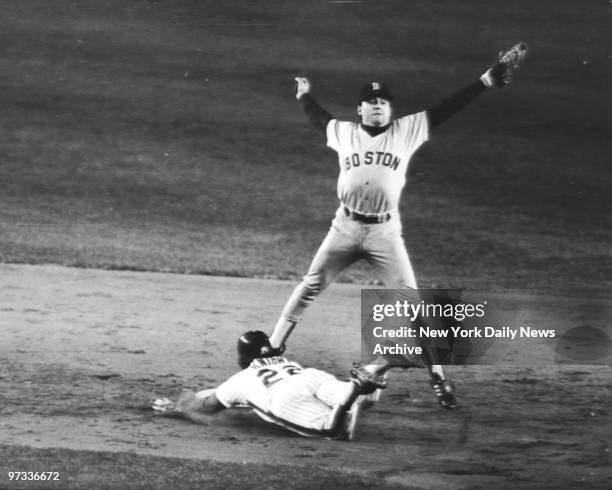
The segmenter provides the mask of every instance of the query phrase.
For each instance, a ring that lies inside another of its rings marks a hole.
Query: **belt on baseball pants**
[[[391,218],[391,214],[388,212],[382,214],[376,215],[368,215],[356,212],[349,209],[347,207],[343,207],[344,214],[352,220],[370,224],[377,223],[383,223],[389,221]]]

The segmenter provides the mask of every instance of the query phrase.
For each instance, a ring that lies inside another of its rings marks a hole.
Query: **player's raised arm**
[[[436,105],[426,110],[430,130],[434,129],[447,120],[466,106],[484,92],[487,88],[480,79],[456,92],[452,95],[446,98]]]
[[[307,77],[296,77],[295,79],[296,99],[302,103],[304,110],[313,126],[317,129],[325,134],[328,123],[335,118],[320,106],[311,95],[311,84]]]
[[[494,87],[502,88],[511,83],[513,70],[521,64],[526,54],[527,48],[526,43],[519,43],[504,52],[500,53],[498,61],[492,66],[481,76],[479,80],[458,91],[438,104],[428,109],[427,113],[430,129],[434,129],[453,115],[458,112],[471,102],[488,88]]]

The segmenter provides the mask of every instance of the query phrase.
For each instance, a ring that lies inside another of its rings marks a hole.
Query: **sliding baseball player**
[[[214,389],[207,389],[196,393],[187,391],[175,402],[165,398],[156,399],[152,408],[161,415],[186,419],[197,423],[203,421],[208,416],[228,408],[249,407],[264,420],[284,427],[303,436],[352,441],[361,404],[356,401],[360,395],[367,395],[385,387],[385,381],[358,370],[350,369],[350,381],[342,381],[324,371],[311,368],[304,368],[299,364],[277,354],[270,344],[267,334],[257,330],[244,333],[237,342],[238,360],[241,370]]]

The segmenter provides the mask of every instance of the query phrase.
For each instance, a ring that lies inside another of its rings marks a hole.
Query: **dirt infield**
[[[305,439],[268,425],[247,411],[230,411],[212,419],[206,426],[154,417],[148,406],[157,395],[174,396],[183,388],[212,387],[234,371],[234,340],[244,329],[271,325],[293,283],[280,281],[76,269],[53,266],[1,266],[0,323],[2,366],[0,373],[2,455],[0,488],[43,488],[34,482],[11,486],[8,471],[30,471],[27,454],[41,449],[76,450],[71,460],[99,451],[110,454],[96,463],[64,470],[62,488],[102,469],[106,457],[125,454],[119,461],[146,464],[137,457],[178,458],[186,462],[201,460],[203,471],[222,471],[226,463],[253,464],[274,483],[289,488],[314,488],[331,474],[368,485],[414,488],[609,488],[612,479],[610,464],[610,366],[555,365],[544,342],[521,361],[521,366],[467,366],[447,368],[457,385],[461,407],[449,413],[437,407],[423,371],[392,372],[391,385],[378,406],[364,413],[355,442],[345,443]],[[336,284],[322,297],[293,338],[288,354],[305,364],[322,367],[342,377],[359,352],[359,286]],[[515,296],[506,298],[508,304],[521,302],[532,319],[578,325],[588,323],[607,332],[610,302]],[[226,485],[239,484],[238,473],[227,470]],[[268,468],[278,468],[273,477]]]

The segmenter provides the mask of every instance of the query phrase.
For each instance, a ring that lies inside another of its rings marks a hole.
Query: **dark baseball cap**
[[[388,86],[381,82],[369,82],[363,86],[360,92],[360,96],[359,103],[379,97],[391,101],[395,100],[390,91]]]

